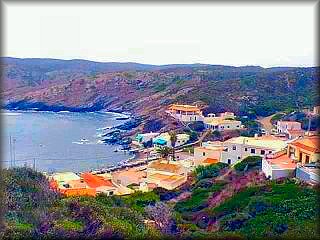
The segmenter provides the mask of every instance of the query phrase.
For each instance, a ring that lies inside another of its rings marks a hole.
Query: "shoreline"
[[[119,118],[128,118],[124,122],[114,125],[109,129],[118,130],[122,127],[126,127],[129,121],[134,121],[136,117],[132,114],[128,112],[122,112],[106,110],[100,111],[83,112],[75,111],[68,111],[64,110],[56,111],[50,111],[37,109],[33,108],[29,109],[16,109],[0,108],[0,116],[18,116],[25,113],[43,113],[58,114],[81,113],[93,113],[97,114],[110,115],[117,121],[123,121],[123,119],[116,119]],[[100,171],[105,171],[103,170],[109,171],[109,169],[113,169],[117,170],[124,169],[131,166],[126,166],[131,164],[135,165],[137,161],[142,159],[137,159],[137,155],[135,152],[131,152],[127,150],[126,152],[130,154],[130,156],[126,158],[121,159],[119,162],[105,166],[106,167],[101,167],[97,169],[91,168],[84,170],[89,172]],[[113,144],[107,142],[103,142],[104,145],[110,145],[108,146],[116,145],[118,149],[124,144],[115,143]],[[133,129],[125,129],[119,131],[128,132]],[[61,172],[65,170],[61,170],[53,172]],[[40,172],[46,172],[45,170]],[[119,152],[123,150],[118,150]],[[103,130],[103,128],[100,129]]]

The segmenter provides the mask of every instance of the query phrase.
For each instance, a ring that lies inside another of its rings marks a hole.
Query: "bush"
[[[212,164],[207,166],[203,166],[201,165],[196,168],[195,171],[196,176],[198,181],[202,180],[201,179],[217,177],[219,174],[220,170],[227,167],[228,165],[224,163],[218,162],[220,163]]]
[[[239,162],[234,165],[234,169],[239,172],[243,172],[246,168],[247,166],[247,169],[250,169],[254,167],[261,167],[262,161],[261,163],[262,159],[260,156],[249,156],[243,159],[243,160]]]

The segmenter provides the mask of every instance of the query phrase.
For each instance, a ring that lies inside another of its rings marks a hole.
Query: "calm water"
[[[12,155],[12,160],[15,156],[17,166],[27,165],[33,167],[34,162],[37,170],[44,171],[84,171],[110,165],[129,158],[130,156],[122,152],[113,152],[119,146],[112,146],[99,143],[99,136],[104,130],[98,129],[108,126],[114,126],[123,123],[124,121],[115,120],[116,115],[109,113],[74,113],[62,112],[58,113],[42,112],[1,112],[2,122],[2,158],[4,167],[10,166],[10,134],[12,137],[13,146]],[[87,144],[79,144],[81,139],[88,139]]]

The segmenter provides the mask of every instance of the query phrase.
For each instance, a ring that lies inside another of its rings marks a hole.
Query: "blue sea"
[[[3,167],[20,166],[34,167],[39,171],[49,172],[68,171],[82,172],[110,166],[131,157],[123,152],[114,152],[119,146],[112,146],[101,143],[101,135],[107,131],[105,128],[122,124],[126,120],[116,120],[117,115],[112,113],[82,113],[60,112],[56,113],[52,112],[10,111],[1,111],[2,129],[2,134],[1,138],[2,148],[2,154],[1,158]],[[11,137],[11,152],[10,149],[10,135]]]

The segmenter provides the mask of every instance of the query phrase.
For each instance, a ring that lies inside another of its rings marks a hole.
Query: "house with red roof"
[[[267,154],[262,161],[262,170],[265,174],[265,175],[271,179],[275,179],[283,177],[296,177],[304,181],[309,182],[320,182],[319,177],[319,173],[320,153],[320,149],[319,145],[320,141],[320,135],[315,135],[313,136],[307,136],[301,139],[297,139],[289,143],[286,149],[271,154]]]

